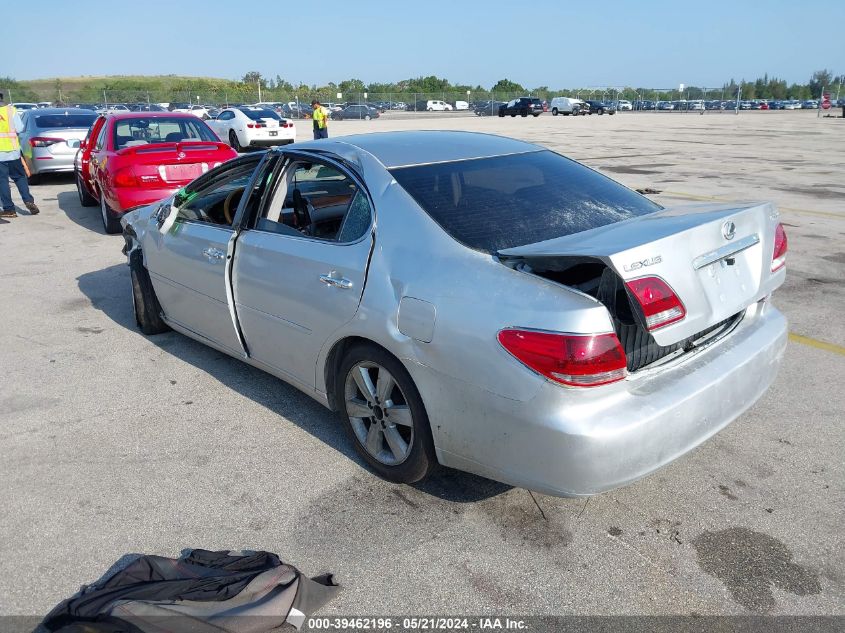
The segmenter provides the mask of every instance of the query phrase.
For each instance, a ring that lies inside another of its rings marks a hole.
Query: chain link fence
[[[335,107],[356,104],[369,104],[383,112],[412,114],[430,112],[461,114],[496,115],[499,105],[518,97],[535,97],[548,102],[557,96],[617,103],[621,110],[668,111],[693,111],[703,109],[696,103],[703,102],[708,110],[729,110],[737,103],[736,89],[716,88],[691,88],[683,92],[667,88],[641,88],[589,87],[558,91],[493,92],[483,91],[464,91],[371,93],[367,92],[344,93],[332,92],[327,89],[296,92],[274,89],[260,89],[245,84],[231,89],[198,91],[182,90],[151,91],[143,89],[106,90],[85,88],[64,92],[59,89],[43,90],[39,93],[19,88],[0,88],[5,94],[7,102],[34,101],[61,105],[108,109],[117,106],[155,105],[170,109],[202,106],[215,108],[259,103],[272,104],[278,109],[285,105],[296,115],[307,116],[312,98]]]

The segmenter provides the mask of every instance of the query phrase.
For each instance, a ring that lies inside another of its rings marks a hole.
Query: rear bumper
[[[71,172],[74,170],[74,154],[62,155],[51,155],[45,152],[36,152],[31,158],[27,157],[27,163],[32,174]]]
[[[139,191],[134,189],[116,190],[116,195],[112,198],[107,195],[106,199],[110,207],[116,216],[121,215],[132,208],[153,203],[169,196],[179,189],[181,185],[175,185],[169,188],[152,189]]]
[[[295,142],[295,138],[273,138],[269,139],[251,139],[249,145],[251,147],[270,147],[290,144]]]
[[[568,389],[546,382],[535,396],[523,402],[507,399],[450,379],[438,379],[435,392],[419,367],[412,369],[429,411],[438,456],[442,464],[515,485],[559,496],[591,495],[630,483],[667,464],[704,442],[753,405],[775,379],[787,341],[786,318],[768,303],[758,303],[748,309],[744,321],[727,338],[671,366],[638,375],[620,383],[592,389]]]

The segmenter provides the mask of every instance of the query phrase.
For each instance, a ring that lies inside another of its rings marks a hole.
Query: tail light
[[[254,123],[248,123],[247,126],[249,128],[262,128],[267,127],[265,123],[261,122],[258,122]]]
[[[626,358],[616,334],[582,335],[541,332],[517,329],[503,329],[498,334],[498,342],[515,358],[534,371],[556,382],[570,386],[589,387],[602,385],[622,380],[626,375]]]
[[[61,138],[43,137],[32,137],[29,141],[31,147],[47,147],[54,144],[63,142],[66,140]]]
[[[113,180],[115,187],[134,187],[138,185],[137,180],[130,166],[117,171],[114,176]]]
[[[786,255],[788,248],[788,242],[786,234],[782,224],[779,223],[776,228],[773,253],[771,267],[771,271],[774,272],[785,266],[786,259]]]
[[[648,330],[652,331],[676,322],[682,320],[686,314],[685,308],[680,300],[671,287],[659,277],[644,277],[639,279],[631,280],[625,284],[638,301],[646,318]]]

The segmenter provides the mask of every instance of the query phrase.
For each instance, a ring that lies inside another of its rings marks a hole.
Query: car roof
[[[69,107],[63,108],[52,107],[50,108],[38,108],[33,111],[33,115],[42,115],[47,114],[51,115],[68,113],[71,114],[88,114],[96,116],[96,113],[92,110],[84,108]]]
[[[149,112],[129,112],[111,113],[104,115],[111,119],[118,120],[142,118],[146,119],[151,118],[183,118],[198,119],[195,115],[189,113],[185,113],[166,111],[151,111]]]
[[[317,148],[331,151],[331,144],[351,145],[372,155],[388,169],[405,166],[493,157],[503,155],[540,151],[545,148],[529,143],[497,135],[472,132],[456,131],[396,131],[344,136],[329,140],[326,139],[296,144],[304,149]]]

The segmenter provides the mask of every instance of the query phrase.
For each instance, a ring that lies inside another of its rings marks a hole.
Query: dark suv
[[[515,116],[518,114],[525,117],[530,114],[536,117],[540,115],[543,111],[543,106],[540,98],[521,97],[513,100],[499,107],[498,116],[503,117],[506,115]]]
[[[606,113],[610,115],[615,114],[616,110],[615,106],[601,101],[593,100],[586,100],[584,108],[587,114],[592,114],[596,113],[602,115]]]

